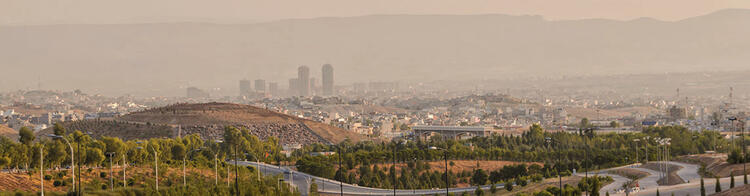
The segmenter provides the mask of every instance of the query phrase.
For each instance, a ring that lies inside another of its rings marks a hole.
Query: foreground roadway
[[[259,168],[264,175],[276,175],[283,174],[285,182],[291,182],[292,186],[296,186],[303,196],[309,193],[309,187],[312,182],[318,184],[318,190],[320,193],[335,194],[340,194],[342,185],[343,185],[343,195],[394,195],[393,189],[384,189],[364,187],[340,182],[314,176],[304,173],[291,170],[287,168],[262,163],[258,164],[254,162],[242,161],[238,161],[238,164],[244,166],[254,166]],[[422,195],[445,194],[445,189],[411,189],[409,190],[397,189],[395,195]],[[448,190],[452,193],[472,192],[476,190],[476,187],[468,187],[466,188],[451,188]],[[500,190],[504,188],[503,184],[496,184],[497,189]],[[491,185],[486,185],[481,188],[486,191],[488,191]]]

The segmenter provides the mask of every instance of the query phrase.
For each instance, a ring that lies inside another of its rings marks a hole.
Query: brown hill
[[[253,134],[263,139],[273,136],[279,138],[281,142],[286,144],[295,143],[301,144],[339,142],[348,138],[355,141],[359,141],[361,136],[343,129],[308,120],[287,115],[248,105],[214,102],[210,103],[188,104],[183,103],[131,113],[118,118],[115,120],[135,123],[164,125],[172,127],[174,131],[172,136],[183,135],[197,133],[208,139],[220,139],[225,126],[233,126],[247,129]]]
[[[15,141],[16,140],[18,139],[18,131],[15,130],[4,125],[0,125],[0,136],[3,136]]]

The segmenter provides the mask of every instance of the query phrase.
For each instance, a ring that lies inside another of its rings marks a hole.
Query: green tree
[[[485,185],[487,181],[488,177],[487,173],[482,169],[478,169],[474,171],[474,172],[471,179],[471,184],[476,185]]]
[[[715,188],[715,192],[717,192],[717,193],[722,191],[721,185],[720,182],[718,175],[715,179],[716,181]]]
[[[178,143],[173,146],[172,145],[171,154],[173,160],[180,160],[184,158],[186,154],[186,148],[183,144],[179,143]]]
[[[493,184],[495,183],[491,184],[490,188],[490,192],[493,194],[497,192],[497,188],[495,184]]]
[[[513,190],[513,185],[511,181],[506,181],[504,184],[505,189],[510,192],[511,191]]]
[[[61,136],[65,135],[66,131],[65,127],[64,127],[58,122],[54,124],[53,129],[54,135]]]
[[[476,186],[478,187],[475,189],[475,195],[478,196],[483,196],[484,194],[483,188],[482,190],[480,186]]]
[[[601,187],[601,184],[598,178],[599,177],[594,177],[594,179],[591,186],[590,193],[591,196],[599,196],[599,191]]]
[[[658,188],[657,188],[656,192],[656,196],[660,196],[660,192]]]
[[[701,196],[706,196],[706,193],[704,181],[703,177],[701,177],[700,182],[700,192]]]
[[[621,127],[620,126],[620,124],[616,121],[611,121],[610,123],[610,127],[615,128]]]
[[[31,144],[35,138],[35,136],[32,130],[27,127],[22,127],[19,131],[19,142],[21,142],[23,144],[28,146],[31,145]]]
[[[11,163],[11,159],[8,157],[0,157],[0,173],[2,169],[6,167],[9,167]]]
[[[317,182],[316,184],[314,179],[313,179],[310,185],[309,190],[309,194],[307,195],[312,196],[317,196],[319,195],[318,191],[318,187]]]
[[[103,153],[100,149],[96,148],[90,148],[86,149],[86,158],[84,163],[87,165],[92,166],[99,166],[105,158],[104,154]]]
[[[584,128],[588,128],[593,126],[590,123],[588,118],[582,118],[579,124],[579,127]]]
[[[730,175],[730,189],[733,188],[734,188],[735,184],[734,176],[733,173]]]

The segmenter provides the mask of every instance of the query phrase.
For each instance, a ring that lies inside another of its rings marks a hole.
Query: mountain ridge
[[[523,79],[528,75],[540,76],[573,75],[599,75],[612,73],[635,74],[659,72],[733,70],[744,69],[750,58],[750,39],[743,35],[750,34],[750,9],[721,10],[723,11],[677,21],[662,21],[644,18],[625,21],[599,19],[548,21],[539,16],[479,15],[376,15],[357,17],[302,19],[293,19],[251,24],[163,23],[95,25],[17,26],[0,28],[0,65],[9,76],[0,80],[6,88],[33,88],[37,85],[23,82],[28,75],[39,77],[46,88],[67,89],[88,86],[85,90],[105,94],[119,94],[130,92],[138,96],[183,95],[185,86],[221,89],[219,95],[236,95],[236,80],[243,78],[262,78],[285,86],[288,79],[296,76],[296,66],[310,65],[313,76],[317,76],[320,64],[330,63],[334,65],[338,84],[357,82],[392,80],[429,81],[447,78],[458,80],[497,78]]]

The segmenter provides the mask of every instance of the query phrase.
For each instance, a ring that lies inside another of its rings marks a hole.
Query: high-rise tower
[[[333,68],[330,64],[324,64],[322,68],[322,89],[323,95],[324,95],[328,96],[333,95],[333,85],[334,81]]]
[[[310,94],[310,71],[308,67],[306,66],[300,66],[298,69],[298,82],[297,80],[298,88],[299,92],[298,93],[299,96],[309,96]]]
[[[251,81],[249,80],[240,80],[239,83],[239,96],[249,96],[250,93],[252,88],[251,87]]]

